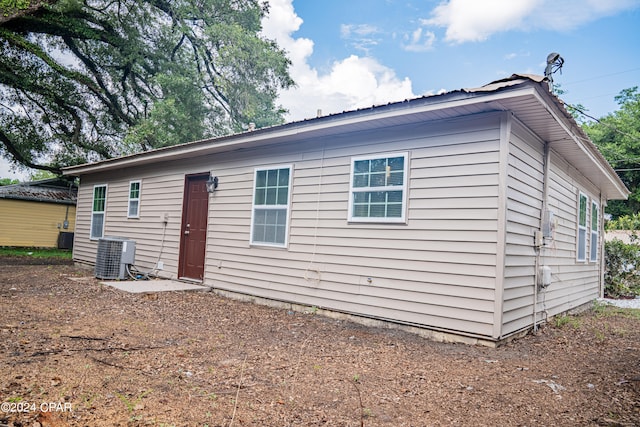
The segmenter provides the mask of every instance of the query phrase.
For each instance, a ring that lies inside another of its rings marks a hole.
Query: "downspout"
[[[536,253],[535,263],[534,282],[533,320],[533,329],[535,333],[538,328],[538,324],[537,315],[538,293],[540,286],[540,269],[543,257],[542,252],[546,244],[544,235],[543,234],[543,224],[545,213],[548,208],[549,173],[550,163],[551,163],[549,142],[545,142],[544,145],[543,172],[543,180],[542,203],[540,221],[540,227],[534,238],[534,246]]]
[[[600,203],[598,223],[599,249],[598,253],[599,257],[598,261],[600,266],[599,295],[600,298],[604,298],[605,282],[605,275],[606,265],[605,258],[606,254],[605,247],[606,238],[604,226],[604,217],[605,205],[607,202],[601,191],[600,196]]]
[[[493,338],[500,342],[503,336],[504,308],[505,256],[506,258],[507,200],[509,147],[512,129],[512,113],[501,113],[500,120],[500,143],[499,173],[497,229],[497,237],[496,252],[497,256],[496,267],[496,276],[494,300]]]
[[[537,311],[538,289],[539,285],[538,284],[539,278],[540,260],[540,256],[541,248],[535,241],[535,248],[536,254],[534,266],[535,270],[534,275],[534,290],[533,313],[533,329],[534,333],[537,332],[538,327],[537,322]]]

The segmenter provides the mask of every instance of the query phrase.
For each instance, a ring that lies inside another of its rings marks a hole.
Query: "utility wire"
[[[581,83],[599,79],[613,76],[627,73],[635,71],[640,70],[640,68],[636,68],[628,70],[597,76],[571,82],[567,83],[563,83],[563,87],[564,86]]]
[[[630,138],[636,142],[640,142],[640,137],[636,136],[620,130],[617,127],[604,122],[599,119],[588,114],[579,108],[571,104],[567,104],[570,108],[587,117],[593,120],[602,125],[607,127],[620,134]]]

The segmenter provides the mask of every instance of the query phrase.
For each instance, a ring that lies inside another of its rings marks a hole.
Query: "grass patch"
[[[581,326],[581,321],[579,317],[567,315],[559,316],[554,318],[555,323],[555,327],[562,328],[566,326],[569,326],[575,329],[579,329]]]
[[[67,250],[52,248],[33,248],[11,247],[0,247],[0,256],[15,256],[20,257],[43,258],[55,258],[72,260],[72,250]]]
[[[597,317],[622,317],[635,319],[640,320],[640,309],[626,308],[617,307],[609,304],[599,302],[595,302],[593,309]]]

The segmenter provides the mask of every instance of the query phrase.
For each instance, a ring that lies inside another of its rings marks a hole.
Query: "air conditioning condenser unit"
[[[124,280],[128,278],[127,266],[133,264],[135,259],[135,241],[120,237],[104,237],[99,240],[98,245],[95,268],[95,277],[101,279],[120,280]]]

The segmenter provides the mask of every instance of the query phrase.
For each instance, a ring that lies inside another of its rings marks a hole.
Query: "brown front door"
[[[209,199],[205,184],[209,176],[208,174],[199,174],[197,175],[187,175],[185,179],[185,188],[183,204],[183,210],[181,234],[179,273],[180,278],[199,280],[203,280],[207,227],[208,205]]]

